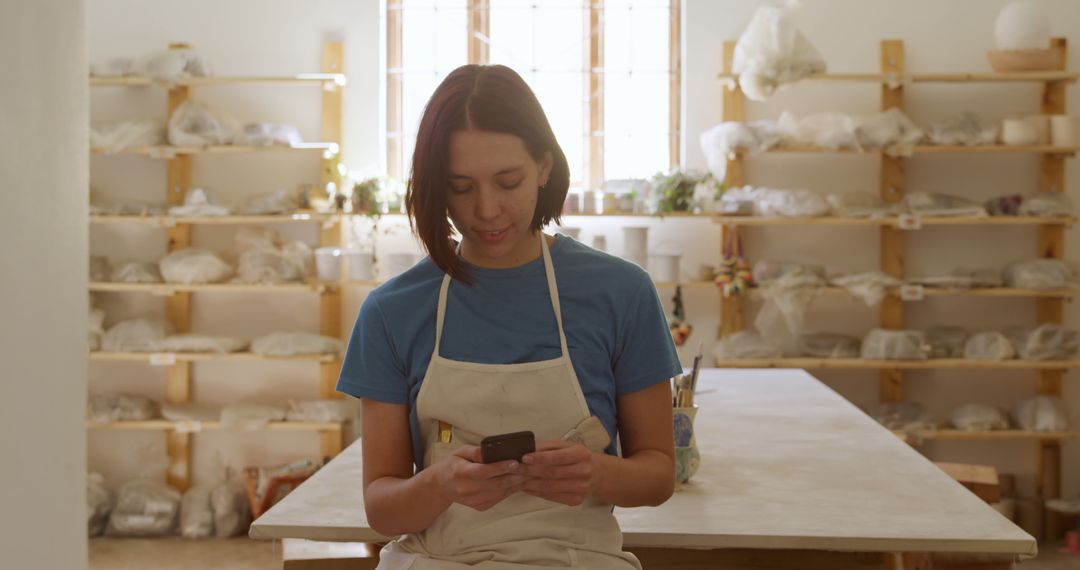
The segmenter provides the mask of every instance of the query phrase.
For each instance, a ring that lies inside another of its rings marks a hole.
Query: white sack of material
[[[341,340],[335,338],[304,332],[276,332],[254,339],[251,345],[251,351],[262,356],[275,357],[283,357],[303,355],[337,354],[345,348]]]
[[[187,284],[195,284],[218,283],[224,281],[232,275],[232,267],[212,252],[196,248],[188,248],[171,253],[159,262],[160,271],[165,281],[170,283]]]
[[[757,9],[746,29],[736,43],[733,60],[733,72],[739,75],[739,84],[748,99],[759,101],[765,100],[781,86],[817,73],[824,73],[826,69],[825,61],[814,47],[797,28],[790,11],[772,6],[762,6]]]
[[[160,342],[170,333],[169,326],[163,321],[144,318],[136,318],[118,323],[111,327],[101,338],[101,350],[108,352],[155,352],[160,350]]]

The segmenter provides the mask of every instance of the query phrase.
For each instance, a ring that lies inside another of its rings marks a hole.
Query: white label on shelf
[[[924,289],[922,285],[917,285],[908,284],[900,286],[900,296],[903,301],[920,301],[924,299]]]
[[[187,421],[177,421],[175,424],[175,429],[176,433],[196,433],[201,432],[201,421],[193,420],[189,420]]]
[[[151,158],[160,159],[172,159],[176,157],[176,152],[173,148],[165,146],[156,146],[150,148],[149,155]]]
[[[167,286],[156,286],[151,288],[151,294],[155,296],[173,296],[176,292],[174,288]]]
[[[922,226],[920,216],[909,214],[903,214],[899,216],[898,223],[899,228],[905,230],[919,230]]]
[[[176,364],[176,355],[173,353],[153,353],[149,355],[149,364],[156,366],[167,366]]]

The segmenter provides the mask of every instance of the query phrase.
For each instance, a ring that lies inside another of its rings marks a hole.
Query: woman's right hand
[[[443,495],[450,501],[464,505],[479,511],[486,511],[506,498],[522,489],[525,481],[521,464],[517,461],[511,460],[488,464],[483,464],[479,446],[463,446],[449,456],[434,464],[436,481]]]

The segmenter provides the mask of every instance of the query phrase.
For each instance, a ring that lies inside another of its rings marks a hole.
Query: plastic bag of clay
[[[964,357],[973,360],[994,361],[1011,359],[1016,356],[1015,348],[1008,338],[1001,333],[992,331],[985,331],[974,334],[965,342]]]
[[[932,192],[912,192],[905,197],[905,203],[911,213],[923,216],[948,217],[984,217],[989,215],[984,207],[967,199],[951,195]]]
[[[214,536],[218,538],[227,538],[246,533],[251,521],[251,513],[245,484],[241,481],[231,480],[215,486],[210,495],[210,504],[213,515]]]
[[[171,49],[151,54],[140,59],[136,66],[142,74],[157,79],[163,80],[210,76],[212,72],[211,67],[206,59],[193,50],[189,49]]]
[[[130,148],[156,146],[166,144],[166,128],[164,123],[159,120],[145,119],[113,123],[98,123],[91,126],[90,131],[90,148],[96,151],[107,153],[116,153]]]
[[[763,217],[783,217],[790,218],[827,216],[830,212],[830,207],[824,196],[813,191],[800,189],[790,190],[766,188],[753,188],[748,193],[754,202],[754,214]]]
[[[749,99],[757,101],[766,100],[778,87],[817,73],[824,73],[826,69],[825,61],[814,47],[796,27],[791,13],[787,10],[772,6],[762,6],[757,9],[746,29],[736,43],[733,60],[733,72],[739,75],[739,85]]]
[[[283,214],[292,212],[299,208],[299,204],[295,193],[289,191],[285,189],[277,189],[269,193],[252,199],[240,209],[241,213],[251,215],[266,215]]]
[[[98,473],[89,473],[87,477],[87,503],[88,537],[94,537],[102,535],[105,531],[108,522],[109,516],[112,511],[114,498],[112,493],[105,486],[103,476]]]
[[[779,358],[782,354],[780,347],[768,341],[755,331],[751,330],[743,330],[717,341],[713,353],[714,357],[718,362],[726,360]]]
[[[861,339],[848,335],[829,333],[809,333],[794,336],[793,356],[803,356],[815,358],[858,358],[860,355]]]
[[[162,483],[146,480],[135,480],[125,484],[120,488],[115,508],[109,520],[106,534],[110,536],[167,536],[175,533],[180,506],[181,496],[179,492]]]
[[[230,208],[220,205],[212,203],[206,191],[201,188],[193,188],[187,192],[183,205],[171,207],[168,211],[169,215],[181,217],[201,217],[228,216],[231,212]]]
[[[873,329],[867,335],[863,341],[861,355],[863,359],[884,360],[926,360],[928,349],[924,333],[920,331]]]
[[[211,537],[214,533],[214,518],[210,503],[211,487],[206,485],[197,485],[188,489],[184,494],[181,501],[179,530],[182,537],[192,539],[202,539]]]
[[[271,284],[303,281],[307,278],[312,256],[312,252],[309,246],[302,242],[292,242],[281,249],[274,249],[264,248],[247,250],[240,254],[238,262],[237,275],[232,282],[255,284]]]
[[[249,341],[240,338],[211,336],[192,334],[170,335],[159,342],[159,351],[164,352],[191,353],[211,353],[226,354],[245,350],[250,345]]]
[[[760,284],[768,281],[780,279],[781,277],[796,278],[807,284],[824,284],[826,280],[826,272],[823,266],[806,263],[781,262],[769,260],[762,260],[754,264],[752,274],[755,282]]]
[[[1054,324],[1045,324],[1033,329],[1023,328],[1011,328],[1006,332],[1020,358],[1026,360],[1063,360],[1075,358],[1080,350],[1080,333],[1073,329]]]
[[[111,274],[111,269],[109,260],[106,256],[91,255],[89,259],[89,273],[88,277],[90,282],[104,282],[109,281]]]
[[[161,283],[162,279],[157,262],[128,262],[114,269],[110,277],[111,282],[124,283]]]
[[[195,248],[189,248],[173,252],[159,262],[160,271],[166,282],[183,284],[216,283],[223,281],[232,275],[232,268],[224,261],[213,253],[206,250]]]
[[[881,113],[857,119],[855,133],[858,149],[882,149],[888,147],[897,147],[903,151],[908,150],[924,138],[924,132],[911,121],[903,112],[895,107]]]
[[[300,355],[332,354],[341,352],[344,346],[341,340],[334,338],[303,332],[275,332],[253,340],[251,346],[252,352],[264,356],[271,356],[284,357]]]
[[[88,318],[88,334],[89,350],[100,350],[101,337],[104,332],[104,322],[106,315],[103,309],[90,307]]]
[[[160,418],[160,408],[157,402],[144,396],[125,393],[101,392],[90,394],[87,400],[87,420],[96,423],[107,423],[121,421],[143,421]]]
[[[963,358],[966,344],[970,334],[967,330],[960,327],[944,326],[930,327],[926,332],[926,341],[929,346],[929,358]]]
[[[195,100],[188,100],[175,110],[169,120],[168,127],[168,139],[171,145],[182,147],[198,147],[222,145],[230,144],[239,130],[239,124],[232,118],[213,111]]]
[[[1062,192],[1043,192],[1031,197],[1025,198],[1021,204],[1018,213],[1023,216],[1046,217],[1067,217],[1072,215],[1074,211],[1073,205],[1067,196]]]
[[[866,193],[858,194],[829,194],[826,198],[833,216],[849,218],[863,218],[876,219],[899,215],[904,207],[899,203],[887,204],[874,194]]]
[[[290,407],[286,415],[286,420],[296,422],[343,422],[349,417],[348,404],[346,400],[340,399],[327,399],[323,400],[297,401],[290,401]]]
[[[1000,129],[997,124],[983,122],[976,113],[964,112],[948,119],[931,124],[927,130],[927,139],[930,144],[946,146],[973,146],[992,145],[996,144]]]
[[[1069,288],[1075,286],[1072,270],[1064,261],[1053,259],[1035,259],[1009,265],[1004,272],[1005,283],[1009,287],[1025,289],[1046,289]]]
[[[254,431],[265,428],[269,422],[284,421],[286,413],[284,409],[274,406],[245,403],[237,403],[224,406],[221,411],[220,421],[223,428]]]
[[[244,126],[234,140],[234,144],[244,146],[293,146],[303,142],[299,131],[294,125],[267,123],[251,123]]]
[[[1067,409],[1063,401],[1055,396],[1041,395],[1024,400],[1013,411],[1013,418],[1017,426],[1022,430],[1043,432],[1052,431],[1065,431],[1069,429],[1070,422]]]
[[[901,286],[901,281],[879,271],[872,271],[864,273],[835,277],[830,280],[832,284],[843,288],[870,307],[876,306],[880,304],[889,290],[894,289]]]
[[[965,431],[981,431],[1002,430],[1010,428],[1008,418],[1002,410],[996,407],[980,404],[966,404],[955,409],[950,416],[950,423],[957,429]]]
[[[856,120],[850,116],[838,113],[821,113],[809,115],[800,119],[790,112],[783,112],[777,122],[781,130],[785,135],[785,144],[797,146],[810,146],[833,150],[855,148],[859,145],[856,133]]]
[[[937,426],[922,404],[915,402],[896,402],[882,404],[874,415],[874,419],[888,429],[906,431],[929,430],[935,429]]]
[[[101,207],[100,214],[104,215],[127,216],[155,216],[167,213],[168,205],[157,203],[133,202],[123,202],[116,204]]]
[[[823,279],[810,275],[799,275],[789,274],[779,278],[759,283],[758,291],[764,303],[755,318],[755,327],[765,335],[771,338],[779,337],[789,333],[802,333],[806,311],[825,283]]]
[[[170,333],[169,327],[164,321],[144,318],[137,318],[118,323],[113,326],[101,337],[101,350],[108,352],[154,352],[159,351],[160,342]]]
[[[699,141],[710,171],[717,180],[724,180],[726,174],[727,162],[730,154],[737,151],[762,152],[780,144],[784,137],[775,121],[757,121],[752,123],[728,122],[721,123],[703,132],[700,136]]]

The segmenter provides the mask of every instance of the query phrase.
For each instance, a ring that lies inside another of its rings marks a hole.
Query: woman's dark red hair
[[[419,125],[406,196],[406,208],[414,231],[424,244],[434,262],[454,279],[472,282],[456,253],[447,208],[447,194],[449,190],[448,156],[450,136],[455,131],[472,129],[513,135],[519,137],[535,160],[541,160],[548,151],[554,162],[544,188],[540,190],[531,226],[536,231],[553,221],[559,221],[569,185],[569,168],[564,154],[556,139],[539,101],[524,80],[510,68],[500,65],[465,65],[452,71],[436,89],[427,104]]]

